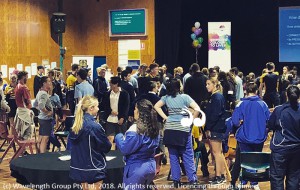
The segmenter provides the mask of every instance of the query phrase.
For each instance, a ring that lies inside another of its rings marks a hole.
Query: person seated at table
[[[71,153],[70,174],[70,178],[76,182],[82,184],[84,190],[89,189],[87,184],[92,184],[96,187],[101,187],[101,182],[106,176],[106,164],[105,157],[104,153],[108,153],[110,150],[112,145],[106,136],[103,128],[100,124],[96,122],[95,117],[97,114],[99,109],[98,106],[98,102],[97,98],[90,96],[85,96],[79,101],[77,109],[75,120],[70,132],[69,138],[70,138],[72,145]]]
[[[155,151],[159,144],[159,128],[157,124],[157,115],[150,101],[145,99],[142,99],[137,102],[134,112],[134,118],[137,122],[131,126],[125,134],[125,136],[121,133],[117,134],[115,138],[116,145],[125,157],[126,165],[125,165],[123,177],[124,189],[128,190],[131,189],[147,189],[147,185],[151,183],[154,177],[156,172]]]

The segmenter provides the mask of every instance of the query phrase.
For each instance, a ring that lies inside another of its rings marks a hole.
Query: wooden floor
[[[13,154],[13,150],[11,148],[11,150],[0,165],[0,190],[9,189],[21,190],[22,189],[27,189],[29,188],[24,188],[19,185],[16,182],[15,178],[14,178],[10,176],[9,161]],[[171,187],[172,183],[171,181],[167,181],[167,176],[170,168],[169,161],[169,159],[167,165],[162,165],[161,171],[154,181],[158,188],[159,189],[174,189],[172,188]],[[197,173],[200,184],[208,184],[208,179],[210,178],[203,178],[202,175],[200,168],[200,163],[199,166],[198,171]],[[261,190],[266,190],[270,189],[270,185],[269,182],[264,182],[259,184]],[[227,188],[225,187],[229,185],[229,183],[220,186],[210,187],[209,185],[207,189],[225,189]],[[214,177],[214,169],[210,162],[209,167],[210,177]],[[269,152],[269,139],[265,144],[264,151]],[[185,182],[187,181],[186,177],[183,176],[181,181]],[[0,140],[0,144],[2,144],[3,140]],[[3,152],[0,152],[0,156],[2,156]],[[7,145],[3,147],[6,149]]]

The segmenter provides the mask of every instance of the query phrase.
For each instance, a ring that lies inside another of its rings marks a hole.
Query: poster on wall
[[[31,63],[31,67],[32,75],[35,75],[33,76],[37,75],[37,63]]]
[[[72,62],[73,63],[79,64],[82,68],[90,68],[93,72],[94,67],[93,69],[94,61],[94,56],[92,55],[73,55]],[[94,78],[93,73],[92,71],[91,77],[92,79]]]
[[[11,75],[15,70],[15,68],[14,67],[10,67],[9,70],[9,78]]]
[[[17,70],[19,71],[23,71],[23,64],[17,64]]]
[[[227,72],[230,70],[231,66],[231,22],[208,22],[208,50],[209,48],[208,67],[210,68],[215,66],[219,66],[221,70]]]
[[[57,63],[55,62],[51,62],[51,69],[53,69],[57,67]]]
[[[31,66],[25,66],[25,71],[29,72],[28,73],[28,78],[31,78]]]
[[[49,60],[47,59],[43,59],[42,62],[43,67],[44,66],[49,65]]]
[[[7,65],[1,65],[2,78],[8,78],[7,69],[8,69]]]
[[[49,71],[51,70],[51,66],[49,64],[47,65],[43,65],[45,69],[43,70],[45,70],[44,73],[47,77]]]
[[[131,66],[134,69],[138,69],[139,66],[141,61],[141,44],[140,40],[118,40],[118,66],[124,68],[127,66]]]

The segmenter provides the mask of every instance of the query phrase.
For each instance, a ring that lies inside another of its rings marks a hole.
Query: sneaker
[[[225,183],[224,182],[220,176],[216,176],[215,178],[216,179],[209,183],[212,185],[217,185]]]
[[[215,178],[217,177],[214,177],[208,180],[209,183],[212,183],[210,182],[217,180]]]
[[[223,182],[226,182],[226,179],[224,175],[222,173],[221,178]]]
[[[260,190],[260,188],[258,184],[256,185],[254,185],[251,187],[255,190]]]

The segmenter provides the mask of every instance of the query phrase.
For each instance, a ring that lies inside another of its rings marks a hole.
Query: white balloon
[[[201,110],[200,109],[195,111],[199,111],[201,113],[202,117],[201,119],[199,118],[195,118],[193,122],[195,126],[200,127],[205,125],[206,121],[206,117],[205,113]]]
[[[194,28],[198,28],[196,29],[200,28],[200,22],[195,22],[194,26],[196,27]]]
[[[188,110],[189,109],[183,108],[181,113],[184,114],[184,113],[188,113],[189,115],[189,117],[187,118],[182,118],[181,121],[181,125],[185,127],[190,127],[193,123],[193,117],[192,113]]]

